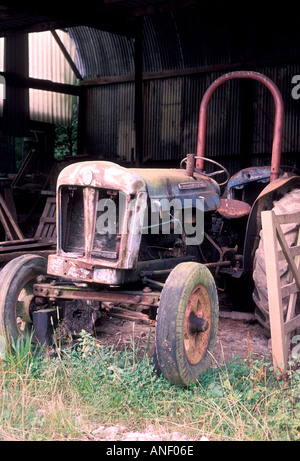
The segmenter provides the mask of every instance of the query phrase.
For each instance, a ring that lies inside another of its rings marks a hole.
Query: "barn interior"
[[[300,94],[297,89],[297,78],[300,74],[300,57],[298,35],[300,19],[294,8],[284,7],[278,2],[250,3],[214,1],[210,4],[193,0],[106,0],[81,3],[52,1],[44,3],[29,0],[25,3],[0,1],[0,69],[2,97],[0,104],[0,239],[0,265],[29,250],[46,254],[55,248],[55,186],[58,173],[66,164],[87,159],[111,160],[125,166],[139,166],[178,167],[180,160],[196,150],[200,101],[207,87],[219,76],[234,70],[253,70],[270,77],[281,91],[285,108],[285,119],[282,142],[282,162],[292,170],[299,168],[300,134],[299,114]],[[217,91],[211,101],[208,114],[206,156],[220,162],[233,174],[244,167],[269,165],[272,146],[274,111],[273,99],[265,87],[254,81],[230,81]]]

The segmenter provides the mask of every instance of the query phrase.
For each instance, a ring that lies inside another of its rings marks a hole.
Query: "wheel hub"
[[[190,296],[187,308],[185,313],[184,326],[184,347],[187,360],[192,365],[197,365],[203,357],[207,349],[210,334],[211,316],[211,309],[209,296],[206,289],[203,285],[197,285],[193,290]]]
[[[31,315],[31,306],[33,301],[35,297],[33,294],[26,294],[28,295],[19,296],[17,303],[17,317],[19,317],[23,322],[32,323]]]

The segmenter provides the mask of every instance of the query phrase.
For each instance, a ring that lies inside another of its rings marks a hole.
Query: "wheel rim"
[[[15,307],[15,323],[20,335],[24,336],[31,332],[32,325],[31,314],[30,316],[32,302],[34,298],[33,291],[33,285],[35,282],[35,277],[31,276],[25,280],[17,295]]]
[[[203,357],[207,349],[209,341],[211,325],[211,307],[209,295],[205,287],[199,284],[193,290],[189,298],[187,307],[185,312],[184,325],[184,348],[187,361],[192,365],[197,365]]]

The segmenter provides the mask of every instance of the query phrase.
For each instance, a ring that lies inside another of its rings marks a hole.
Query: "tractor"
[[[86,320],[87,329],[93,330],[101,315],[114,313],[123,318],[146,320],[155,325],[155,341],[154,362],[158,372],[173,384],[186,386],[196,381],[201,373],[210,365],[218,331],[219,303],[216,279],[225,276],[238,280],[245,274],[250,274],[254,287],[255,316],[265,329],[269,329],[268,301],[264,261],[261,211],[274,209],[275,213],[292,213],[300,210],[300,177],[280,166],[283,117],[283,102],[278,88],[269,78],[256,72],[238,71],[223,75],[213,82],[204,94],[200,107],[196,154],[187,154],[177,169],[139,168],[126,168],[110,161],[89,161],[72,164],[62,170],[57,181],[56,215],[57,241],[56,251],[46,259],[36,254],[27,254],[14,259],[4,266],[0,274],[0,333],[7,343],[34,330],[36,341],[50,345],[53,329],[61,319],[68,321],[71,334],[78,335],[82,319]],[[205,155],[207,106],[215,90],[224,83],[236,79],[253,79],[264,84],[272,93],[275,103],[275,117],[271,165],[243,169],[231,177],[225,167]],[[289,282],[293,274],[282,264],[280,272],[283,285]],[[291,244],[296,240],[298,232],[291,226],[287,226],[286,233]],[[284,309],[288,301],[283,300]]]

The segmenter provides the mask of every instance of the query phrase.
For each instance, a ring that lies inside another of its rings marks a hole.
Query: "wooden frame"
[[[22,240],[24,238],[22,233],[12,213],[6,203],[1,194],[0,195],[0,220],[3,226],[5,231],[6,237],[8,240],[12,241],[16,239],[20,239]]]
[[[297,295],[300,288],[300,213],[295,213],[287,215],[275,215],[274,211],[264,211],[261,213],[264,238],[264,247],[268,295],[271,335],[272,349],[274,369],[281,372],[285,371],[287,367],[288,355],[291,339],[291,334],[300,324],[300,314],[295,317]],[[297,243],[294,247],[289,247],[281,228],[281,224],[290,224],[297,223],[299,228]],[[293,275],[293,282],[281,287],[279,271],[279,261],[285,258]],[[289,302],[285,319],[283,313],[282,298],[289,296]]]

